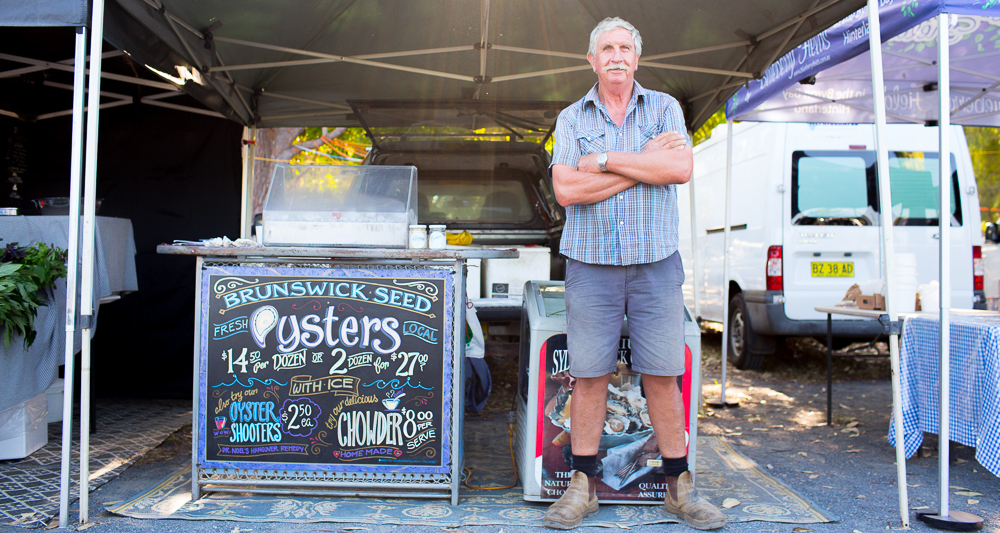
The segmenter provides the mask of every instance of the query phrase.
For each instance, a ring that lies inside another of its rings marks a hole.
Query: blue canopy
[[[937,14],[951,13],[950,41],[951,119],[953,124],[993,126],[1000,124],[1000,0],[906,0],[902,2],[884,2],[879,12],[884,65],[887,121],[936,124],[938,117],[936,53],[939,33]],[[874,122],[870,61],[868,51],[867,8],[863,8],[779,59],[768,68],[761,79],[750,81],[727,101],[726,117],[737,120],[768,121],[856,123]]]

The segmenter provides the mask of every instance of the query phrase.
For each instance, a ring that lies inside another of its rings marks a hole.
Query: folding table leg
[[[827,424],[828,426],[832,425],[832,314],[827,312]]]

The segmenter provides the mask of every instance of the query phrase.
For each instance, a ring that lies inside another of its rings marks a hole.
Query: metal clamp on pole
[[[901,335],[902,331],[902,320],[897,320],[893,321],[889,319],[889,315],[882,314],[878,318],[878,320],[881,325],[885,335]]]
[[[81,329],[92,329],[93,325],[93,315],[81,315],[79,323]]]

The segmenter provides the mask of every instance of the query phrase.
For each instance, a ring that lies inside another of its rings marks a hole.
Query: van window
[[[792,224],[797,225],[842,225],[865,226],[878,224],[878,192],[875,180],[875,153],[871,151],[797,151],[793,153],[792,178]],[[938,225],[938,154],[931,152],[889,152],[890,189],[894,225],[931,226]],[[962,224],[957,173],[955,169],[955,158],[952,154],[951,226],[958,226]]]

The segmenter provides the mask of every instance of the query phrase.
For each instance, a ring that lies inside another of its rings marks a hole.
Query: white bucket
[[[922,284],[918,286],[918,293],[920,297],[922,311],[938,312],[940,308],[940,293],[939,284],[936,280],[926,284]]]
[[[917,281],[916,255],[912,253],[897,253],[895,256],[895,273],[894,278],[896,282],[896,312],[914,312],[918,285]]]

